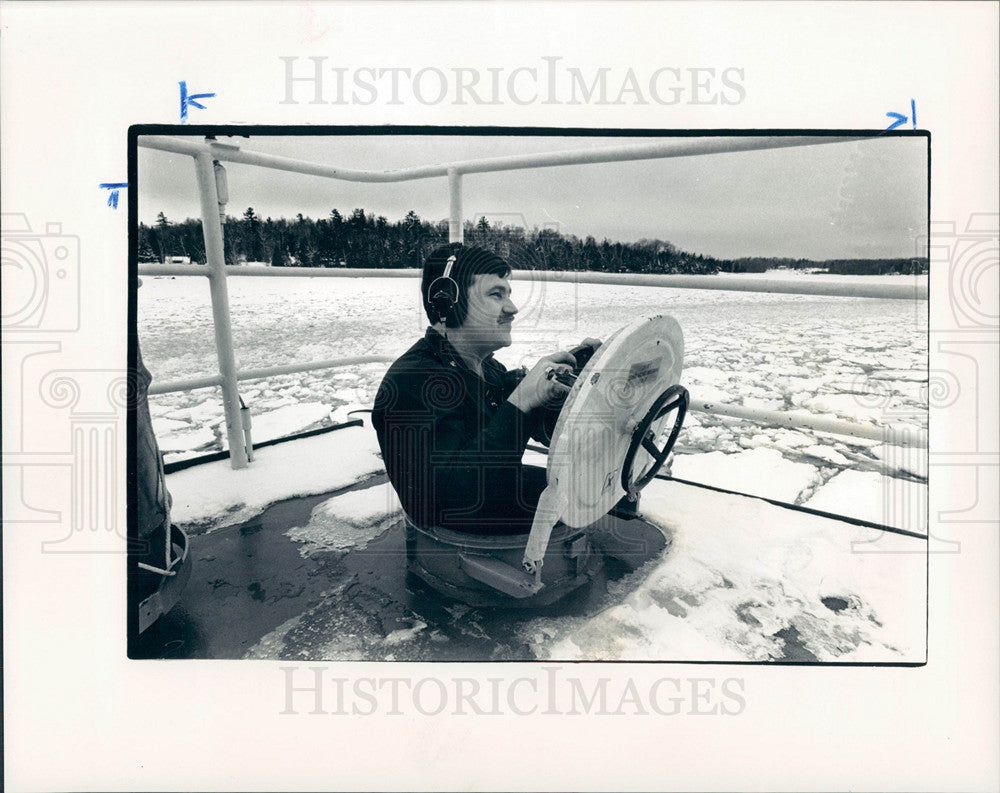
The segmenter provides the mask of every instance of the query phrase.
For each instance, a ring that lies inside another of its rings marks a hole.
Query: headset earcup
[[[461,324],[458,317],[457,306],[457,300],[453,300],[446,296],[443,302],[443,309],[442,314],[445,318],[446,327],[452,328],[457,327]]]
[[[456,308],[458,301],[459,288],[457,282],[453,278],[443,276],[436,279],[432,282],[428,291],[430,295],[429,303],[433,309],[437,317],[445,322],[446,327],[456,327],[460,324]]]
[[[439,291],[431,297],[430,302],[436,317],[445,323],[446,327],[454,327],[454,318],[453,305],[448,294],[443,291]]]

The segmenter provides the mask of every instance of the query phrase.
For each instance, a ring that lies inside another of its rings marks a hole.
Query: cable
[[[330,426],[316,429],[284,437],[268,440],[257,444],[255,448],[258,449],[286,442],[310,437],[353,426],[364,426],[363,419],[355,419],[350,421]],[[164,465],[164,473],[171,473],[207,463],[229,459],[229,450],[223,450],[196,457],[171,462]]]
[[[706,484],[678,478],[664,474],[657,474],[655,478],[667,481],[674,481],[679,483],[726,494],[758,499],[779,507],[817,516],[836,520],[854,525],[871,528],[917,539],[928,540],[928,535],[923,534],[862,519],[829,512],[765,497],[741,492]],[[526,448],[532,451],[540,452],[547,455],[549,450],[533,444],[528,444]]]

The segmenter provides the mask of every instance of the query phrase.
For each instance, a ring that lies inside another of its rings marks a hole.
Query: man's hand
[[[576,362],[570,352],[560,351],[540,359],[521,381],[508,400],[523,413],[527,413],[549,402],[564,396],[570,391],[570,387],[548,377],[549,369],[562,370],[571,373]]]
[[[579,345],[571,349],[570,352],[576,359],[576,363],[574,367],[575,373],[578,374],[587,366],[590,360],[597,350],[601,345],[601,340],[589,337],[583,340]]]

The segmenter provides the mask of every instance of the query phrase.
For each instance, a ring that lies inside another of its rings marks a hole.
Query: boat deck
[[[191,577],[176,607],[143,635],[133,655],[150,658],[256,658],[314,660],[611,660],[923,663],[926,655],[926,540],[880,531],[843,520],[796,511],[747,496],[729,494],[669,480],[654,480],[642,494],[639,520],[605,519],[595,534],[609,553],[603,575],[559,604],[536,610],[478,609],[442,598],[405,573],[404,522],[379,460],[373,432],[364,425],[261,449],[250,469],[232,472],[227,461],[204,464],[168,475],[175,521],[191,534]],[[529,451],[525,460],[538,463],[542,456]]]

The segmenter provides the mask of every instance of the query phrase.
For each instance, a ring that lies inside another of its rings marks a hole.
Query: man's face
[[[511,324],[518,310],[511,300],[511,290],[509,277],[500,277],[490,274],[474,276],[468,292],[468,312],[462,327],[463,335],[483,351],[490,352],[511,345]]]

